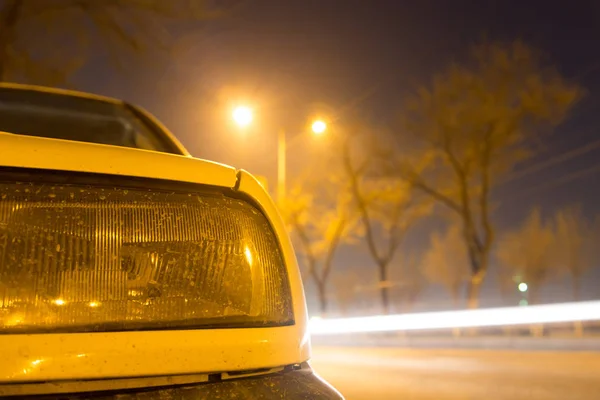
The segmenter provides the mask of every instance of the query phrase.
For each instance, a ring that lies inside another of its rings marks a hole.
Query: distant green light
[[[518,286],[518,290],[521,292],[526,292],[528,289],[528,285],[524,282],[520,282]]]

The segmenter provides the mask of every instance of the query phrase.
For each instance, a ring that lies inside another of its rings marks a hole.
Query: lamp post
[[[284,200],[286,191],[287,139],[286,131],[283,129],[279,129],[277,137],[277,182],[276,199],[279,203]],[[241,106],[234,109],[232,116],[235,123],[242,128],[246,127],[251,124],[253,117],[253,113],[251,108],[245,106]],[[312,123],[311,128],[314,135],[322,135],[327,129],[327,124],[322,120],[316,120]]]
[[[285,199],[286,185],[286,167],[287,163],[286,156],[287,150],[286,137],[286,133],[284,129],[280,129],[278,133],[278,141],[277,164],[277,194],[276,201],[281,202]]]
[[[278,145],[277,168],[277,200],[282,202],[285,198],[286,190],[286,184],[287,148],[286,133],[284,129],[280,129],[278,135]],[[315,120],[311,126],[313,134],[320,135],[326,131],[327,125],[323,120]]]

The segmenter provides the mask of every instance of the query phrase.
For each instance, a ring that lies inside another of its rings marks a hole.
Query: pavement
[[[403,400],[522,400],[600,400],[600,352],[567,352],[461,349],[412,349],[376,347],[334,347],[314,346],[312,364],[316,372],[339,390],[349,400],[367,399],[372,400],[384,399]]]

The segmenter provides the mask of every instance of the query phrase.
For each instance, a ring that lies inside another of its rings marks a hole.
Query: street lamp
[[[317,120],[313,122],[312,127],[312,132],[318,135],[324,133],[327,128],[327,124],[323,121],[321,120]]]
[[[253,118],[253,113],[251,108],[244,106],[237,106],[233,111],[232,117],[235,123],[242,128],[248,126],[252,122]]]
[[[277,200],[282,201],[285,196],[286,174],[286,153],[287,149],[286,142],[286,133],[284,129],[280,129],[278,133],[277,175]],[[251,124],[253,119],[253,114],[252,109],[246,106],[238,106],[233,110],[232,117],[235,123],[242,128],[244,128]],[[327,124],[322,120],[316,120],[311,124],[312,132],[316,135],[322,135],[327,129]]]
[[[281,129],[278,135],[278,139],[277,176],[277,201],[281,202],[285,198],[286,186],[286,155],[287,151],[286,138],[286,134],[285,130]],[[321,120],[316,120],[311,124],[312,132],[316,135],[321,135],[327,130],[327,124]]]

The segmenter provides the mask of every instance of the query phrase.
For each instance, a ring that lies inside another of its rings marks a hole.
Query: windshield
[[[124,103],[113,102],[69,95],[32,90],[0,88],[0,131],[24,135],[119,146],[179,154],[167,135],[138,111]]]

